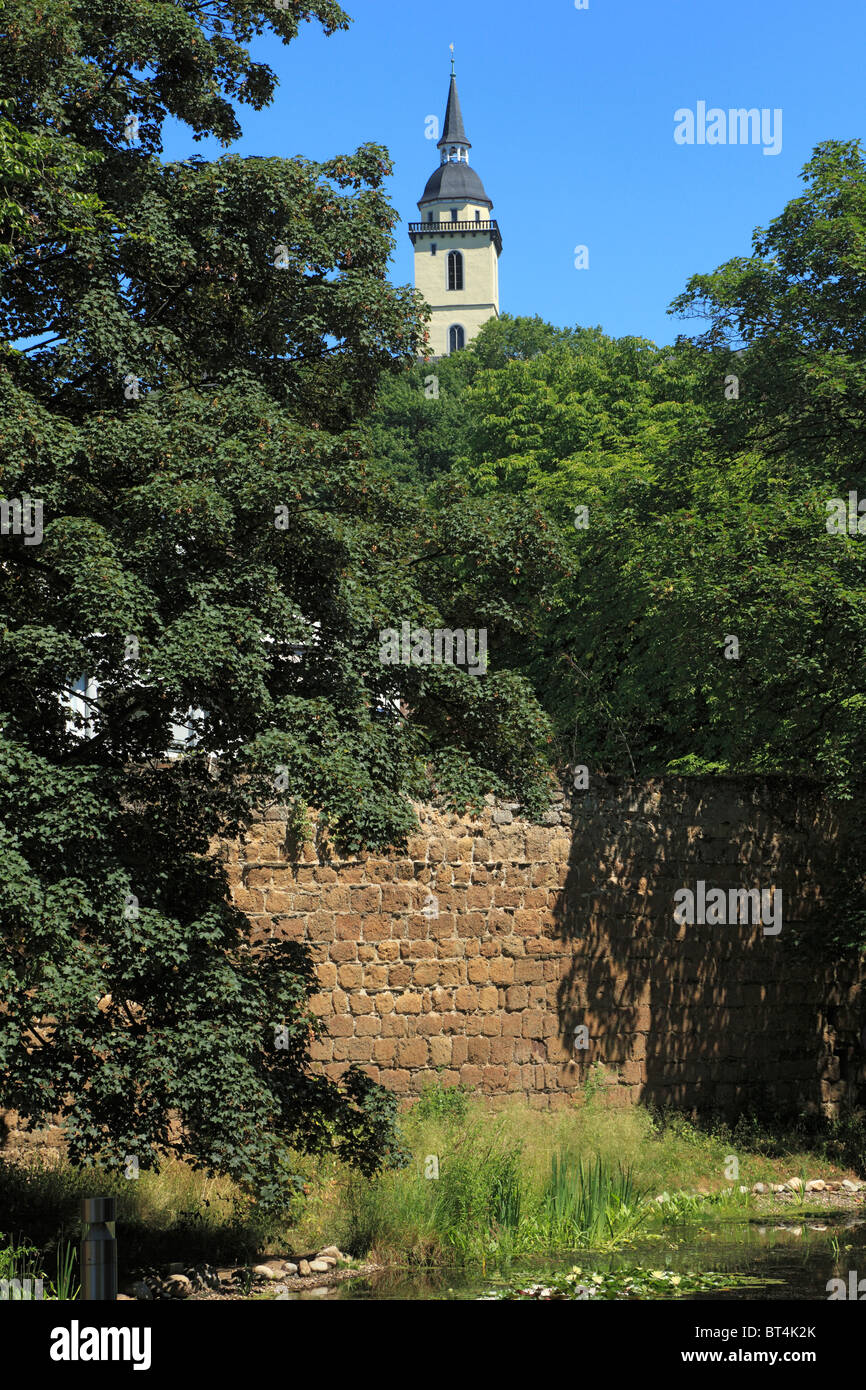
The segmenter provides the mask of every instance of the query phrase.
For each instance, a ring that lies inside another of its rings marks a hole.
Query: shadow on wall
[[[834,966],[805,955],[793,942],[797,928],[820,929],[827,891],[845,860],[837,817],[814,784],[786,779],[666,779],[638,784],[598,778],[573,802],[573,842],[565,885],[555,910],[555,931],[569,944],[558,994],[561,1045],[575,1054],[583,1078],[597,1062],[614,1071],[635,1100],[724,1114],[811,1111],[835,1116],[845,1104],[866,1102],[866,1069],[860,1037],[858,967],[855,960]],[[781,890],[782,904],[766,893],[759,922],[750,920],[755,906],[738,905],[730,890]],[[689,911],[683,888],[695,894],[691,921],[677,922],[673,913]]]

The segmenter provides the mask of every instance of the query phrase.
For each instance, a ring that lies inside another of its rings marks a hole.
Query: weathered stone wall
[[[538,1107],[569,1096],[598,1062],[606,1069],[612,1099],[725,1110],[810,1107],[833,1114],[844,1101],[866,1099],[859,983],[853,971],[816,970],[792,949],[794,924],[821,920],[829,878],[840,870],[840,827],[816,790],[803,782],[674,779],[638,784],[596,779],[591,791],[564,798],[541,826],[517,818],[515,807],[489,806],[479,817],[462,817],[419,806],[420,828],[404,852],[336,858],[322,844],[291,847],[280,811],[273,809],[226,853],[234,898],[250,919],[255,940],[273,937],[308,942],[322,987],[313,1004],[328,1030],[312,1051],[318,1065],[334,1078],[353,1060],[402,1096],[419,1092],[431,1070],[495,1097],[524,1093]],[[784,908],[782,932],[765,936],[760,925],[677,925],[673,893],[701,879],[711,888],[781,888]],[[589,1048],[574,1050],[576,1026],[588,1029]]]
[[[352,1060],[406,1099],[419,1092],[432,1069],[494,1097],[524,1095],[539,1108],[568,1098],[599,1062],[606,1072],[611,1100],[625,1105],[641,1100],[707,1110],[807,1108],[833,1114],[845,1103],[866,1103],[861,988],[854,969],[816,969],[792,948],[795,924],[825,919],[827,888],[849,870],[841,826],[810,784],[674,778],[640,784],[596,779],[591,791],[563,798],[540,826],[518,818],[515,807],[490,806],[476,819],[419,806],[420,828],[404,852],[336,858],[319,842],[299,848],[287,840],[285,814],[273,809],[224,851],[234,899],[250,919],[253,939],[282,938],[308,942],[321,988],[313,1003],[328,1031],[313,1047],[314,1063],[336,1078]],[[673,893],[701,879],[710,887],[782,889],[784,909],[781,933],[765,936],[760,925],[677,925]],[[28,1135],[11,1112],[0,1116],[0,1148],[17,1153],[52,1146],[58,1132]],[[589,1048],[574,1050],[575,1027],[588,1028]]]

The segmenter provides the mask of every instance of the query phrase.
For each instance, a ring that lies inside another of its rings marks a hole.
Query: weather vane
[[[452,75],[454,75],[454,62],[455,64],[454,55],[454,45],[453,41],[450,45],[451,57],[451,67]]]

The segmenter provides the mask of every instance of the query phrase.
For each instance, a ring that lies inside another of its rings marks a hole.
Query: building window
[[[449,291],[462,291],[464,287],[464,279],[463,256],[461,252],[451,250],[447,259],[447,287]]]
[[[437,245],[433,242],[431,245],[431,255],[435,255],[437,251]]]
[[[463,327],[459,325],[452,325],[449,330],[449,353],[453,353],[464,348],[465,344],[465,335]]]
[[[452,207],[451,212],[451,218],[452,222],[458,222],[458,209]]]
[[[479,210],[475,210],[475,222],[478,223],[481,221],[481,214]]]

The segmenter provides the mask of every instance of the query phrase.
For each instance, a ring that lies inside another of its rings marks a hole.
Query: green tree
[[[13,216],[0,300],[0,493],[43,506],[42,543],[15,531],[0,538],[0,852],[4,885],[0,909],[0,1101],[38,1122],[62,1112],[73,1161],[150,1164],[171,1148],[250,1186],[261,1205],[278,1207],[294,1188],[288,1148],[332,1149],[369,1171],[397,1156],[393,1098],[351,1067],[339,1085],[309,1071],[306,1048],[317,1026],[306,1002],[315,982],[307,955],[289,942],[251,947],[246,919],[230,906],[215,837],[239,833],[256,806],[282,800],[300,834],[308,804],[322,809],[318,835],[354,849],[400,842],[415,823],[409,798],[438,789],[459,800],[503,787],[542,804],[548,725],[527,684],[505,666],[481,678],[455,668],[393,668],[380,661],[380,631],[403,621],[456,627],[448,570],[463,566],[464,532],[456,512],[436,530],[427,500],[363,457],[361,424],[384,373],[405,371],[421,345],[425,313],[415,294],[386,280],[395,216],[384,195],[388,153],[372,145],[328,162],[227,157],[165,165],[159,158],[160,125],[167,114],[229,142],[237,133],[235,102],[267,102],[274,80],[244,47],[268,23],[287,41],[307,17],[331,30],[346,23],[338,5],[263,5],[56,1],[8,6],[0,65],[15,141],[15,167],[0,172],[34,233]],[[51,172],[17,152],[60,135],[71,155]],[[485,599],[506,634],[512,613],[490,566]],[[521,540],[502,527],[494,561],[502,571]],[[167,758],[173,723],[188,720],[195,738]],[[65,705],[82,673],[96,681],[74,714]]]
[[[668,311],[681,317],[709,320],[709,326],[691,341],[702,350],[705,399],[714,405],[721,452],[758,448],[769,460],[783,460],[786,473],[798,465],[809,478],[863,480],[862,437],[866,395],[866,165],[860,142],[827,141],[817,146],[802,172],[804,188],[766,228],[754,231],[752,256],[732,259],[710,274],[694,275]],[[739,378],[739,393],[735,411],[724,407],[721,383],[731,372]]]
[[[804,171],[804,190],[755,241],[755,253],[692,280],[671,311],[710,320],[707,330],[668,348],[586,329],[518,334],[518,324],[488,325],[463,357],[477,362],[461,393],[451,472],[491,509],[503,499],[532,500],[551,528],[559,564],[515,668],[530,678],[557,731],[559,758],[609,772],[778,773],[821,777],[836,795],[853,797],[862,783],[864,683],[864,565],[861,535],[827,534],[827,501],[866,495],[862,444],[866,169],[858,143],[820,145]]]

